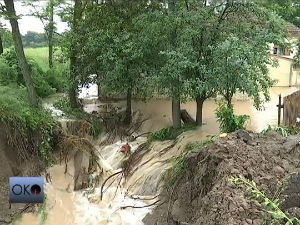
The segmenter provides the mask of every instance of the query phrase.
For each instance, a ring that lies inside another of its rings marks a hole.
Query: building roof
[[[287,22],[287,29],[289,33],[295,36],[299,36],[300,34],[300,29],[296,26],[293,24],[289,22]]]

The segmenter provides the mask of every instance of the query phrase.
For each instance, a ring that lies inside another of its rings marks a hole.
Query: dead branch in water
[[[143,208],[150,207],[157,204],[157,203],[161,201],[159,200],[155,201],[155,202],[148,205],[142,206],[124,206],[119,209],[123,209],[122,210],[124,209],[129,208]]]
[[[136,200],[152,200],[156,199],[159,195],[155,195],[157,196],[146,198],[148,197],[142,197],[136,196],[136,197],[133,195],[128,195],[126,192],[125,194],[130,198]]]
[[[115,198],[119,187],[120,187],[121,190],[121,185],[120,185],[123,177],[123,173],[122,176],[121,176],[119,181],[115,192],[114,195],[113,200]]]
[[[119,171],[109,176],[103,183],[101,187],[100,196],[100,200],[102,200],[103,196],[103,189],[107,181],[111,178],[123,172],[123,170]]]

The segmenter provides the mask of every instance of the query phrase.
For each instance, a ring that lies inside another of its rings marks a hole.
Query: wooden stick
[[[104,186],[109,179],[123,172],[123,170],[120,171],[115,173],[109,176],[103,183],[101,187],[100,201],[101,199],[102,201],[103,195],[103,190]]]

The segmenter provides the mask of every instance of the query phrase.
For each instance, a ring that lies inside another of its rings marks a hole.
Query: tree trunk
[[[70,86],[69,95],[71,106],[73,108],[78,108],[79,106],[76,96],[78,83],[77,82],[77,77],[78,71],[76,67],[77,48],[76,43],[71,44],[70,55],[70,81],[72,85]],[[74,36],[76,35],[78,28],[78,23],[81,18],[82,12],[82,4],[81,0],[75,0],[73,17],[72,28],[72,32]]]
[[[68,92],[70,102],[71,108],[79,108],[79,105],[77,99],[77,95],[76,97],[77,93],[77,88],[73,87],[76,85],[72,84],[74,85],[70,85],[70,88]]]
[[[131,104],[132,96],[132,91],[130,87],[127,91],[127,103],[124,122],[127,126],[128,125],[131,123],[132,117],[132,108]]]
[[[48,44],[49,50],[48,54],[49,68],[52,68],[53,66],[53,43],[54,25],[54,4],[53,0],[50,0],[49,5],[50,17],[48,31]]]
[[[9,15],[9,19],[12,29],[13,38],[15,47],[15,49],[18,59],[22,72],[25,83],[27,88],[29,101],[32,107],[37,107],[38,105],[36,93],[33,83],[29,66],[26,60],[24,52],[23,45],[17,19],[13,0],[4,0],[7,11]]]
[[[172,114],[173,128],[180,128],[181,126],[181,117],[180,106],[180,102],[178,98],[173,98],[172,101]]]
[[[2,33],[0,33],[0,56],[2,54],[4,50],[2,37]]]
[[[203,107],[204,99],[200,97],[197,97],[196,100],[197,107],[196,112],[196,122],[198,125],[202,125],[203,123]]]

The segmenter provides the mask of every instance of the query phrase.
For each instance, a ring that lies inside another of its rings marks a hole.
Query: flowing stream
[[[174,147],[172,141],[158,142],[153,144],[151,151],[147,153],[136,167],[137,169],[129,179],[125,181],[121,176],[116,176],[115,181],[109,188],[104,187],[105,192],[102,202],[100,199],[100,190],[101,182],[93,191],[89,188],[78,191],[73,191],[74,181],[74,160],[68,161],[68,171],[65,175],[65,165],[55,165],[48,170],[52,177],[52,182],[46,183],[46,202],[43,209],[38,213],[25,213],[20,220],[16,221],[15,225],[38,225],[42,224],[47,225],[100,225],[104,224],[119,225],[142,225],[144,216],[151,211],[151,207],[139,208],[133,208],[147,205],[153,203],[156,199],[153,194],[158,190],[157,184],[162,173],[171,166],[170,163],[166,163],[170,158],[179,154],[184,148],[186,144],[203,139],[208,135],[218,133],[218,126],[214,113],[216,106],[214,100],[209,100],[204,103],[204,108],[203,112],[205,125],[199,128],[195,131],[189,131],[180,136]],[[277,124],[277,110],[276,106],[279,94],[286,95],[296,90],[296,88],[278,88],[276,87],[271,89],[271,101],[265,105],[265,110],[261,111],[257,111],[252,105],[252,101],[241,97],[234,101],[235,112],[238,114],[245,114],[250,115],[251,119],[248,123],[247,128],[254,131],[260,131],[265,128],[268,124]],[[133,101],[133,111],[140,111],[144,116],[150,118],[143,124],[142,132],[154,131],[171,125],[171,102],[163,99],[153,99],[146,102],[138,101]],[[98,146],[99,141],[94,143],[101,162],[99,162],[104,168],[103,179],[120,170],[121,164],[126,157],[119,149],[127,142],[118,141],[114,144],[103,146]],[[86,112],[98,111],[104,103],[100,103],[95,100],[95,92],[97,88],[93,85],[91,88],[82,90],[80,97],[88,100],[88,104],[84,104]],[[147,141],[146,138],[141,137],[134,141],[129,143],[133,152],[137,149],[139,145]],[[194,102],[189,102],[182,105],[191,115],[195,115],[196,106]],[[52,103],[46,102],[45,107],[49,108],[57,116],[61,116],[63,113],[53,107]],[[126,103],[121,101],[119,102],[110,104],[116,104],[122,107]],[[90,179],[100,174],[96,172],[90,175]]]

